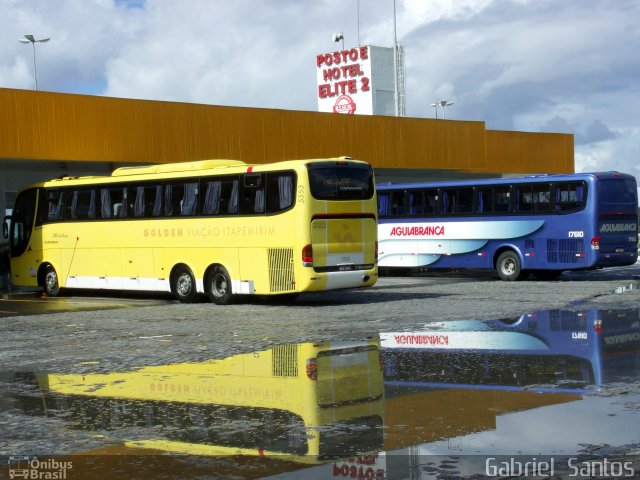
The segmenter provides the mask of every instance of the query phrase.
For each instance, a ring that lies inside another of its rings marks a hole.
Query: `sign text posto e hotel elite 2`
[[[318,92],[318,111],[323,112],[330,112],[348,114],[362,114],[369,115],[373,114],[371,83],[371,64],[368,46],[354,48],[317,55],[316,59]]]

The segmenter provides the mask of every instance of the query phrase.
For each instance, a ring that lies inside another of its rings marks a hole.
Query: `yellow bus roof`
[[[51,179],[24,186],[20,191],[30,188],[43,186],[48,187],[58,187],[84,184],[88,185],[102,183],[113,183],[127,181],[129,177],[135,176],[152,178],[156,175],[166,175],[166,178],[178,178],[202,174],[215,174],[217,170],[229,169],[233,173],[242,173],[250,167],[256,172],[285,168],[295,168],[299,166],[312,163],[337,161],[341,162],[345,161],[362,164],[368,163],[343,156],[340,157],[309,159],[287,160],[266,164],[249,164],[240,160],[222,159],[215,159],[173,163],[118,168],[109,175],[85,176],[66,176],[59,178]]]
[[[246,163],[238,160],[218,159],[214,160],[204,160],[188,162],[162,164],[146,166],[128,167],[120,167],[112,172],[112,177],[121,176],[179,172],[196,171],[234,166],[246,166]]]

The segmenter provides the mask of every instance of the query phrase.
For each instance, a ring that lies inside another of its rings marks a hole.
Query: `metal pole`
[[[394,44],[393,46],[394,50],[393,54],[394,66],[394,93],[395,113],[395,117],[399,116],[398,95],[398,71],[397,44],[397,40],[396,17],[396,0],[393,0],[393,15],[394,37]]]
[[[36,91],[38,90],[37,79],[36,57],[35,50],[35,42],[31,42],[33,50],[33,61],[34,81],[35,89]]]
[[[360,35],[360,0],[357,0],[357,36],[358,46],[361,46]]]

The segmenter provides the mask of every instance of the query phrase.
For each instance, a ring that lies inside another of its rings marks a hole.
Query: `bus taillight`
[[[308,244],[303,247],[302,252],[302,258],[303,266],[308,267],[312,267],[313,265],[313,254],[312,245]]]
[[[596,333],[601,334],[602,334],[603,330],[602,329],[603,322],[602,319],[598,319],[594,321],[594,329]]]
[[[307,377],[311,380],[317,380],[317,358],[309,358],[311,359],[307,359],[306,365],[306,369]]]
[[[600,246],[600,241],[599,236],[593,236],[591,240],[591,246],[593,250],[599,250]]]
[[[374,258],[377,262],[378,254],[378,241],[375,241],[374,254]]]

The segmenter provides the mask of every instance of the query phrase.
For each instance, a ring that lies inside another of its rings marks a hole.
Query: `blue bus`
[[[402,268],[495,269],[502,280],[519,280],[532,273],[539,279],[550,280],[558,278],[563,271],[630,265],[638,259],[638,198],[636,181],[633,176],[617,172],[602,173],[530,176],[526,177],[422,183],[382,184],[377,185],[379,222],[378,231],[379,249],[378,264],[381,269]]]
[[[431,322],[426,324],[424,330],[413,332],[390,332],[381,334],[382,355],[385,385],[412,387],[463,388],[513,390],[524,389],[545,392],[585,393],[614,382],[636,382],[640,366],[640,308],[625,310],[552,310],[533,312],[515,318],[490,321]]]

